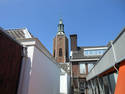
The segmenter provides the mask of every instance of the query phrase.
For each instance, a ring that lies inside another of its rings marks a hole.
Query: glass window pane
[[[92,71],[91,70],[94,66],[94,64],[88,64],[88,72]]]
[[[84,50],[84,55],[87,56],[99,55],[103,55],[105,51],[105,49],[99,49],[95,50]]]
[[[86,69],[85,64],[80,64],[80,74],[86,74]]]

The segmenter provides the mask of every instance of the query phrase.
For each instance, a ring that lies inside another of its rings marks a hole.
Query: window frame
[[[63,56],[62,49],[63,48],[59,48],[59,57],[62,57]]]

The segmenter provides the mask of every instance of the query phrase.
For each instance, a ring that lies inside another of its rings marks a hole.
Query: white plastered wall
[[[49,58],[52,56],[47,54],[48,53],[45,48],[40,45],[42,45],[39,41],[35,39],[36,40],[31,40],[28,42],[23,41],[22,44],[26,46],[27,46],[27,57],[23,59],[23,62],[21,74],[20,83],[18,91],[18,94],[59,94],[60,82],[60,70],[59,66],[55,63],[53,59]],[[41,51],[43,50],[44,52]]]
[[[35,47],[34,50],[34,54],[33,61],[32,70],[29,86],[29,90],[28,94],[59,94],[59,69],[56,65],[57,64],[53,64],[53,62],[49,59]]]
[[[70,94],[70,77],[64,70],[63,72],[60,76],[60,94]]]

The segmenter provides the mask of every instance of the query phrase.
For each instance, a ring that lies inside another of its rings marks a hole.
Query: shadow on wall
[[[18,90],[18,94],[28,94],[29,84],[31,73],[31,59],[29,57],[24,57],[23,60],[22,64],[23,62],[22,66],[20,80],[20,84]]]

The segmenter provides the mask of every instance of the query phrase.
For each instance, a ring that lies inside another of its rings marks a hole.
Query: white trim
[[[101,50],[109,48],[107,47],[100,47],[96,48],[84,48],[84,50]]]
[[[23,28],[24,35],[25,33],[25,38],[32,38],[32,37],[28,31],[28,29],[26,27],[24,30]]]
[[[72,56],[73,52],[74,51],[70,51],[70,56]]]
[[[19,40],[22,45],[27,46],[34,46],[45,55],[51,60],[54,62],[52,63],[55,63],[58,67],[59,65],[51,54],[44,46],[37,38],[30,38],[28,39],[21,39]]]

